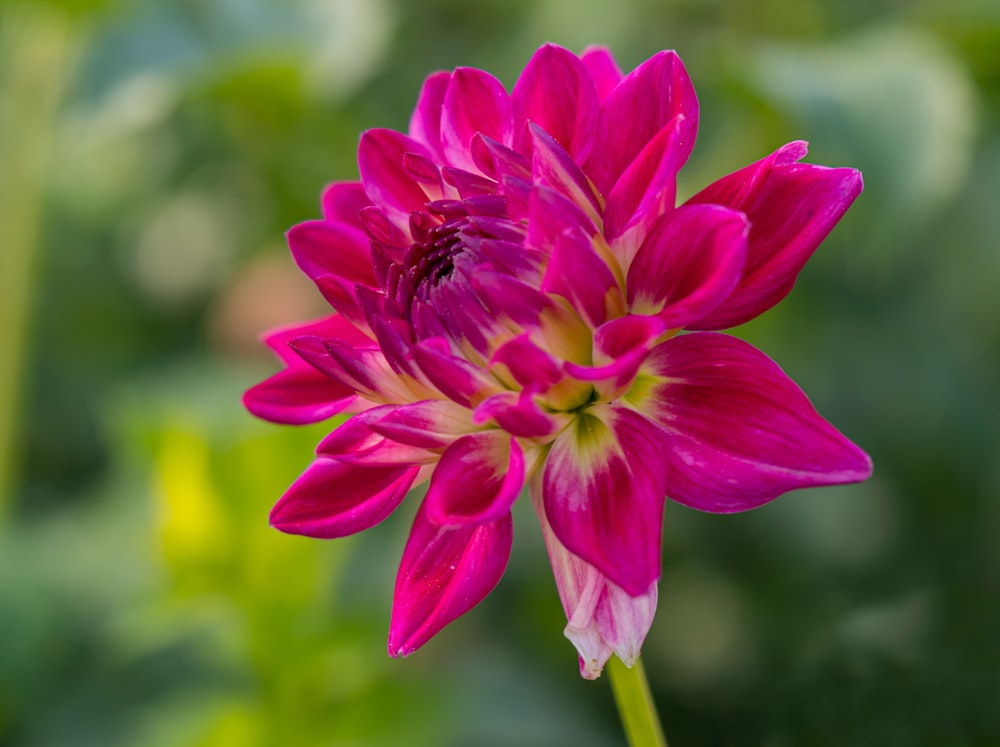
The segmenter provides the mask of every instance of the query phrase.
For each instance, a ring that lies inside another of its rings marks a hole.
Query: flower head
[[[324,538],[342,537],[371,527],[390,515],[414,485],[428,483],[399,568],[388,641],[391,656],[407,655],[488,595],[504,572],[512,542],[511,506],[528,485],[584,676],[596,677],[612,652],[631,665],[652,622],[657,600],[664,498],[713,513],[748,510],[794,488],[860,481],[872,471],[869,458],[817,413],[801,390],[766,356],[742,340],[716,332],[754,318],[788,294],[800,269],[863,188],[858,171],[802,164],[806,144],[797,141],[716,182],[677,207],[675,179],[695,144],[699,108],[690,79],[675,52],[661,52],[624,76],[607,49],[592,47],[579,56],[551,44],[537,50],[510,93],[491,74],[467,67],[427,78],[406,134],[381,128],[363,133],[359,148],[360,182],[331,184],[323,196],[323,219],[298,224],[287,233],[293,257],[335,311],[329,317],[272,333],[267,339],[285,369],[246,392],[245,405],[260,418],[294,425],[354,413],[319,444],[316,459],[272,509],[271,523],[282,531]]]

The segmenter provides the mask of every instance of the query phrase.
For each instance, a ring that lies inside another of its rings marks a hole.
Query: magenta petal
[[[566,150],[548,133],[533,123],[528,127],[533,145],[532,175],[536,184],[542,184],[551,188],[564,196],[585,212],[595,225],[600,225],[602,212],[601,206],[592,186],[584,173]]]
[[[363,208],[372,205],[360,182],[336,182],[328,185],[324,190],[321,198],[323,215],[326,220],[341,222],[356,227],[360,227],[359,213]]]
[[[424,400],[412,403],[393,407],[371,421],[371,429],[400,443],[430,449],[445,447],[461,436],[475,431],[479,428],[472,423],[470,410],[447,400]]]
[[[429,338],[415,345],[411,352],[414,360],[424,373],[428,380],[445,395],[457,403],[467,407],[480,401],[490,394],[496,393],[500,388],[496,381],[489,374],[460,357],[453,355],[446,340],[439,338]]]
[[[359,228],[341,222],[313,220],[294,225],[287,233],[288,244],[296,263],[305,274],[315,281],[321,276],[336,275],[350,282],[374,286],[375,282],[370,249],[370,240],[365,232]]]
[[[534,344],[526,333],[505,343],[494,353],[491,363],[498,363],[506,366],[514,380],[523,387],[533,387],[540,392],[544,392],[562,378],[561,368],[556,360],[546,351]]]
[[[624,76],[609,50],[602,46],[590,46],[584,50],[581,56],[581,60],[593,79],[600,99],[604,99],[622,80]]]
[[[751,226],[746,265],[742,279],[730,297],[711,314],[693,326],[699,329],[724,329],[750,320],[777,303],[791,290],[799,272],[812,254],[833,228],[864,188],[860,172],[849,168],[830,168],[795,162],[806,154],[805,143],[792,142],[767,157],[714,183],[690,199],[687,204],[713,203],[744,212]]]
[[[565,371],[575,378],[585,381],[593,381],[598,394],[602,400],[615,400],[630,386],[657,340],[669,327],[659,318],[630,315],[611,320],[596,330],[594,334],[593,366],[583,366],[570,362],[564,364]]]
[[[667,492],[670,498],[689,506],[711,512],[730,512],[751,509],[795,488],[856,482],[869,478],[872,470],[869,457],[818,414],[803,392],[772,360],[747,343],[721,333],[691,333],[668,340],[652,352],[647,362],[650,372],[664,378],[649,390],[648,399],[635,405],[669,432],[669,463]]]
[[[439,161],[442,155],[441,146],[441,116],[444,99],[451,78],[451,74],[447,72],[439,72],[429,76],[425,81],[419,95],[417,103],[409,124],[409,133],[412,138],[427,146]]]
[[[621,291],[611,271],[603,259],[597,255],[590,239],[579,230],[572,230],[564,233],[555,241],[546,274],[542,283],[542,290],[547,293],[556,294],[566,299],[583,319],[595,328],[604,323],[611,314],[622,313],[624,304]]]
[[[659,577],[662,516],[667,473],[666,438],[659,428],[635,411],[612,405],[595,405],[577,416],[577,420],[555,440],[545,463],[543,475],[543,491],[545,511],[556,536],[568,550],[595,567],[632,595],[644,594]]]
[[[684,135],[684,116],[678,115],[656,134],[623,173],[608,196],[605,214],[605,235],[623,267],[628,267],[636,250],[659,219],[674,208],[676,197],[676,177],[686,155],[681,139]]]
[[[631,311],[638,314],[657,314],[669,328],[681,328],[699,320],[724,302],[739,281],[746,260],[748,227],[746,217],[741,213],[716,206],[698,205],[682,207],[670,213],[657,224],[638,251],[629,269],[627,280],[628,303]]]
[[[384,209],[390,220],[403,231],[408,231],[410,212],[422,209],[428,200],[427,196],[420,183],[407,173],[403,166],[404,154],[411,153],[433,160],[430,152],[425,146],[401,133],[386,129],[375,129],[364,132],[359,145],[358,159],[361,178],[366,192],[373,202]]]
[[[573,157],[581,162],[590,146],[590,141],[597,117],[598,101],[596,86],[586,66],[571,52],[554,44],[547,44],[536,51],[520,76],[511,94],[515,122],[531,122],[545,130]],[[530,154],[532,148],[531,135],[527,130],[522,129],[516,133],[515,146],[518,151]]]
[[[391,466],[423,464],[432,464],[438,460],[439,455],[424,448],[392,440],[373,428],[373,423],[384,417],[397,407],[392,405],[386,405],[369,409],[350,418],[321,441],[316,450],[318,456],[331,458],[346,462],[371,466]]]
[[[458,68],[452,75],[444,97],[441,124],[443,152],[449,165],[472,172],[478,171],[472,155],[472,141],[474,136],[480,133],[510,147],[512,140],[512,125],[510,100],[505,88],[496,78],[486,72],[472,68]]]
[[[322,421],[356,404],[355,391],[350,385],[330,378],[289,347],[292,341],[302,336],[318,335],[343,336],[360,343],[368,339],[353,324],[341,317],[335,315],[318,320],[289,326],[268,333],[264,341],[275,352],[285,365],[283,370],[249,389],[243,396],[244,406],[253,414],[268,421],[286,424],[304,424]]]
[[[245,391],[242,401],[247,410],[256,416],[270,422],[293,425],[309,424],[322,421],[347,409],[355,403],[356,399],[354,390],[320,373],[303,361],[300,365],[289,367]]]
[[[475,410],[473,419],[475,423],[481,424],[493,421],[509,434],[526,438],[547,438],[552,436],[564,427],[568,416],[546,412],[535,402],[531,391],[525,390],[521,392],[504,391],[486,398]]]
[[[449,623],[474,607],[490,593],[502,577],[508,561],[512,545],[512,520],[509,512],[489,523],[456,527],[445,527],[428,520],[426,507],[422,506],[417,514],[402,559],[397,578],[388,639],[388,652],[391,657],[406,656],[422,646]]]
[[[520,447],[510,434],[495,429],[463,436],[445,450],[433,472],[425,500],[426,516],[431,522],[444,526],[453,526],[489,523],[508,514],[524,483],[524,458]]]
[[[283,532],[319,538],[333,538],[347,536],[369,528],[384,520],[402,501],[419,471],[418,466],[400,465],[385,467],[360,466],[320,456],[310,465],[272,509],[270,516],[271,525]]]
[[[693,87],[685,69],[675,52],[664,51],[647,60],[626,77],[602,100],[593,148],[585,163],[585,169],[603,195],[607,195],[619,177],[656,134],[677,115],[684,115],[678,158],[682,166],[693,148],[698,122],[698,103]]]

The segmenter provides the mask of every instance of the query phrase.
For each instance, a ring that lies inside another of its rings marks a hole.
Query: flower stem
[[[612,656],[608,662],[607,667],[616,703],[630,747],[667,747],[651,695],[641,660],[637,660],[632,668],[625,666],[616,656]]]

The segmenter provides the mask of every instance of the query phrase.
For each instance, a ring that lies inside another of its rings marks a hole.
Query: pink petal
[[[599,98],[603,100],[622,80],[624,76],[609,50],[602,46],[590,46],[584,50],[581,56],[581,60],[594,81]]]
[[[595,329],[610,317],[624,313],[624,299],[613,274],[603,259],[597,255],[591,240],[579,230],[572,230],[562,234],[555,242],[541,289],[546,293],[559,295],[566,299],[583,319]]]
[[[471,151],[473,137],[479,133],[510,147],[512,139],[512,127],[510,99],[503,85],[495,78],[486,72],[472,68],[457,68],[453,74],[444,97],[441,124],[442,145],[445,158],[449,165],[473,172],[477,170]]]
[[[296,263],[305,274],[315,281],[321,276],[335,275],[349,282],[375,286],[370,248],[370,240],[364,231],[346,223],[313,220],[294,225],[287,233],[288,243]]]
[[[512,521],[509,512],[489,523],[456,527],[443,527],[429,520],[426,507],[422,506],[417,514],[402,559],[397,578],[388,641],[388,652],[391,657],[406,656],[422,646],[449,623],[474,607],[488,595],[500,580],[506,567],[512,544]]]
[[[578,207],[597,225],[601,224],[602,208],[592,186],[584,173],[561,145],[546,132],[533,123],[528,127],[533,145],[532,175],[535,183],[547,186],[564,196]]]
[[[349,408],[355,404],[356,398],[354,390],[320,373],[303,361],[300,365],[292,366],[255,385],[244,393],[242,401],[245,408],[255,416],[274,423],[298,425],[320,422]]]
[[[511,97],[515,122],[530,122],[541,128],[559,143],[561,147],[575,158],[582,161],[589,147],[597,116],[598,102],[596,86],[586,66],[570,51],[552,44],[546,44],[536,51],[515,84]],[[531,134],[523,128],[516,132],[515,149],[530,155],[533,146]]]
[[[429,76],[425,81],[419,95],[417,103],[409,124],[409,134],[415,140],[427,146],[440,162],[442,154],[441,147],[441,120],[442,108],[446,92],[452,75],[447,72],[439,72]]]
[[[647,60],[626,77],[602,100],[593,148],[585,163],[585,170],[603,195],[608,195],[618,178],[655,135],[678,114],[684,115],[682,134],[678,142],[678,157],[682,166],[693,147],[698,123],[698,103],[692,84],[680,60],[674,51],[664,51]]]
[[[543,475],[543,491],[545,512],[559,541],[571,552],[593,566],[632,595],[643,595],[660,576],[660,547],[663,504],[666,482],[665,436],[657,427],[635,411],[613,405],[595,405],[579,414],[575,422],[554,441],[545,463]]]
[[[419,471],[418,466],[400,465],[385,467],[361,466],[327,458],[320,457],[311,464],[272,509],[270,516],[271,525],[283,532],[319,538],[333,538],[347,536],[372,527],[387,517],[402,501]]]
[[[290,347],[290,343],[301,336],[318,335],[345,336],[357,342],[370,341],[351,322],[335,315],[318,320],[292,325],[272,331],[263,340],[278,356],[285,365],[284,369],[251,388],[244,394],[243,404],[255,416],[273,422],[287,424],[302,424],[318,422],[354,406],[356,402],[355,390],[345,383],[330,378],[301,357]]]
[[[450,345],[443,338],[429,338],[415,345],[412,351],[412,356],[429,381],[445,395],[457,403],[467,407],[500,390],[498,383],[485,371],[473,365],[464,359],[450,353]]]
[[[628,267],[636,251],[657,221],[674,208],[676,196],[676,177],[687,155],[680,142],[684,134],[684,116],[679,114],[659,131],[626,169],[608,196],[605,214],[605,235],[622,267]]]
[[[447,446],[459,437],[479,430],[471,421],[471,412],[466,408],[446,400],[426,400],[393,407],[371,422],[371,429],[398,442],[428,449],[438,448]]]
[[[754,508],[793,488],[856,482],[870,477],[872,465],[868,456],[819,415],[800,388],[768,357],[740,339],[716,333],[691,333],[674,338],[660,345],[646,362],[650,372],[663,378],[635,405],[669,432],[668,496],[680,503],[709,512],[732,512]]]
[[[504,365],[516,383],[524,387],[533,387],[540,392],[544,392],[562,378],[562,371],[556,360],[547,352],[533,343],[528,334],[523,334],[505,343],[493,355],[491,363]]]
[[[553,436],[567,425],[568,418],[565,414],[545,412],[536,402],[530,389],[519,392],[507,391],[498,393],[487,398],[475,409],[473,421],[478,424],[494,422],[504,431],[515,436],[527,438],[547,438]]]
[[[657,585],[653,582],[645,594],[634,596],[628,594],[594,567],[566,549],[553,532],[546,516],[537,480],[531,482],[532,501],[538,515],[560,598],[567,617],[567,623],[564,633],[578,650],[581,675],[589,680],[598,677],[613,650],[629,667],[634,664],[653,621],[657,598]]]
[[[385,405],[369,409],[350,418],[321,441],[316,450],[317,455],[351,463],[377,467],[422,464],[431,464],[437,462],[440,455],[427,449],[392,440],[373,428],[373,424],[397,408],[393,405]]]
[[[750,320],[777,303],[791,290],[798,274],[808,259],[833,228],[863,189],[860,172],[847,168],[833,168],[795,163],[807,153],[805,143],[792,142],[765,158],[716,182],[690,199],[687,204],[711,203],[718,204],[746,213],[751,226],[746,266],[741,281],[732,295],[710,315],[692,326],[699,329],[724,329]]]
[[[497,430],[488,430],[464,436],[455,441],[444,451],[433,473],[425,500],[427,520],[442,526],[462,526],[492,522],[508,514],[524,483],[524,458],[518,442],[507,433]]]
[[[323,215],[326,220],[339,222],[353,226],[360,227],[359,213],[363,208],[372,205],[362,185],[358,182],[338,182],[329,184],[325,189],[321,198]]]
[[[401,133],[386,129],[374,129],[364,132],[359,145],[358,158],[361,178],[366,192],[371,200],[384,210],[389,219],[404,232],[408,230],[410,213],[423,208],[428,198],[420,183],[403,169],[404,154],[411,153],[431,159],[433,155],[425,146]]]
[[[636,254],[627,277],[628,308],[635,314],[657,314],[669,328],[681,328],[698,321],[724,302],[739,281],[745,263],[749,228],[746,217],[741,213],[716,206],[698,205],[682,207],[670,213],[658,223]]]
[[[607,402],[616,399],[631,385],[641,366],[659,338],[667,331],[668,325],[658,318],[629,315],[611,320],[596,330],[594,336],[593,366],[583,366],[570,362],[564,364],[565,371],[577,379],[593,382],[599,398]]]

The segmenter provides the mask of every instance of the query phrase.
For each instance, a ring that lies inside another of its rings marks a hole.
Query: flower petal
[[[602,100],[593,148],[585,163],[585,170],[603,195],[608,195],[618,178],[653,137],[678,114],[684,115],[678,155],[682,166],[693,148],[698,122],[698,103],[693,87],[685,69],[675,52],[666,50],[644,62],[627,76]]]
[[[372,408],[351,417],[321,441],[316,450],[317,455],[351,463],[372,466],[389,466],[437,463],[440,455],[427,449],[394,440],[375,430],[371,425],[396,409],[395,405],[385,405]]]
[[[416,106],[409,123],[409,135],[429,148],[439,162],[442,156],[441,143],[441,120],[442,108],[446,92],[452,75],[447,72],[438,72],[427,77],[420,92]]]
[[[630,315],[611,320],[596,330],[594,336],[593,366],[582,366],[569,361],[564,364],[565,371],[578,380],[593,382],[599,398],[605,401],[617,399],[631,384],[651,349],[668,328],[660,318]]]
[[[507,565],[512,544],[512,520],[509,512],[489,523],[456,527],[443,527],[429,520],[425,506],[421,506],[416,516],[398,573],[388,639],[388,652],[391,657],[406,656],[422,646],[449,623],[474,607],[488,595],[500,580]]]
[[[600,99],[604,99],[622,80],[624,76],[609,50],[602,46],[590,46],[584,50],[581,56],[581,60],[593,79]]]
[[[471,421],[471,413],[468,409],[447,400],[424,400],[408,404],[396,406],[385,412],[378,418],[372,420],[371,426],[373,430],[401,443],[428,449],[445,447],[461,436],[471,433],[479,429]]]
[[[428,197],[420,183],[403,169],[404,154],[411,153],[428,158],[432,158],[430,151],[422,144],[401,133],[386,129],[371,129],[362,134],[358,154],[359,168],[363,185],[370,199],[384,210],[389,219],[404,232],[408,231],[410,212],[422,209],[428,201]]]
[[[504,431],[515,436],[527,438],[547,438],[553,436],[567,424],[569,418],[566,414],[546,412],[535,402],[532,390],[522,390],[521,392],[505,391],[486,398],[474,411],[473,421],[479,425],[493,421]]]
[[[445,395],[457,403],[466,407],[479,402],[500,390],[499,384],[485,371],[471,364],[463,358],[453,355],[447,342],[442,338],[427,338],[413,347],[411,353],[415,361],[430,382]]]
[[[324,189],[321,200],[323,215],[326,220],[340,222],[351,226],[360,227],[359,212],[372,204],[360,182],[336,182],[330,184]]]
[[[359,228],[342,222],[313,220],[294,225],[287,233],[287,240],[295,262],[306,275],[315,281],[320,277],[330,275],[341,277],[351,283],[359,283],[370,286],[375,284],[370,247],[370,240],[365,232]]]
[[[633,404],[669,432],[668,496],[693,508],[714,512],[734,512],[756,507],[791,489],[862,481],[871,475],[871,462],[867,455],[818,414],[801,389],[768,357],[740,339],[717,333],[691,333],[671,339],[654,350],[647,362],[648,370],[659,380],[632,399]]]
[[[604,323],[609,317],[620,316],[625,310],[624,298],[613,273],[602,258],[597,254],[590,238],[577,228],[563,233],[554,243],[547,270],[541,288],[544,292],[561,296],[567,300],[581,317],[594,328]]]
[[[741,281],[728,299],[711,314],[691,327],[699,329],[724,329],[748,321],[774,305],[788,294],[804,264],[833,228],[864,188],[859,171],[847,168],[833,168],[797,163],[806,153],[806,143],[792,142],[767,157],[714,183],[690,199],[687,204],[715,203],[744,212],[751,226],[746,264]]]
[[[546,44],[537,50],[529,61],[514,87],[511,96],[515,122],[530,122],[543,129],[577,160],[582,161],[589,147],[597,116],[598,102],[596,86],[588,70],[578,57],[568,50],[553,44]],[[530,155],[533,146],[531,133],[524,128],[515,133],[515,149]]]
[[[682,328],[701,319],[725,301],[739,281],[746,258],[749,227],[745,216],[741,213],[716,206],[698,205],[682,207],[672,212],[659,222],[639,249],[629,270],[626,286],[630,311],[637,314],[654,314],[660,317],[669,328]]]
[[[480,133],[510,147],[512,140],[512,124],[510,99],[502,83],[486,72],[472,68],[457,68],[451,77],[443,102],[441,129],[443,153],[449,165],[472,172],[479,171],[472,156],[472,141],[475,134]]]
[[[532,122],[528,128],[533,146],[532,176],[535,183],[547,186],[566,197],[584,212],[596,226],[601,225],[602,208],[599,200],[586,176],[566,150],[548,133]]]
[[[433,472],[424,504],[428,520],[442,526],[463,526],[488,523],[508,514],[524,483],[524,459],[520,446],[510,434],[497,430],[490,430],[462,436],[445,450]]]
[[[665,435],[652,423],[635,411],[612,405],[595,405],[578,415],[576,421],[555,440],[545,463],[543,475],[543,489],[545,512],[558,539],[571,552],[595,567],[630,594],[643,595],[660,576],[660,549],[662,517],[666,480]]]
[[[400,504],[419,472],[419,466],[401,465],[379,467],[362,466],[324,457],[316,459],[296,481],[272,509],[270,516],[270,525],[283,532],[319,538],[343,537],[370,528],[385,519]]]
[[[628,594],[594,567],[566,549],[553,532],[546,516],[538,480],[532,480],[531,485],[532,502],[538,515],[560,598],[567,617],[567,625],[563,632],[578,650],[581,675],[588,679],[595,679],[600,673],[613,650],[629,667],[634,664],[653,621],[657,598],[657,584],[653,583],[645,594],[634,596]]]

